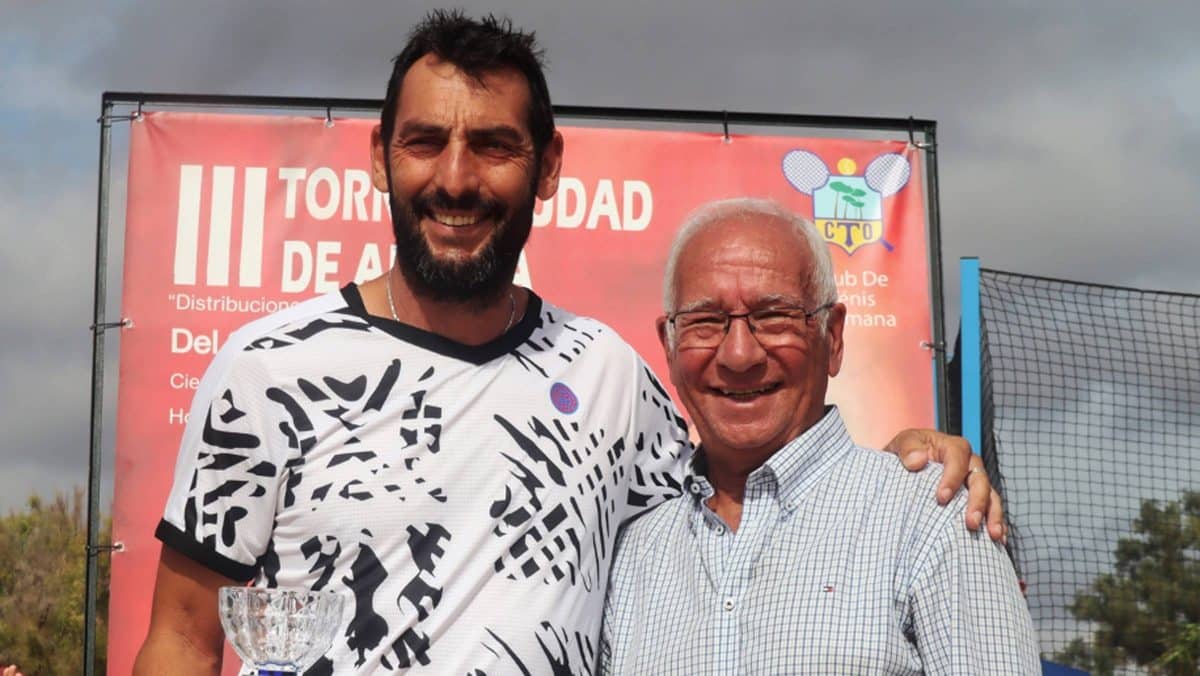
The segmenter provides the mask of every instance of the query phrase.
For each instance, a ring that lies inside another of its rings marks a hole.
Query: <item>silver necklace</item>
[[[505,327],[501,335],[507,332],[512,326],[515,318],[515,298],[511,289],[509,290],[510,310],[510,314]]]
[[[392,318],[395,322],[400,323],[394,302],[391,286],[392,275],[390,269],[385,285],[389,308]],[[512,326],[516,317],[515,313],[516,307],[514,294],[510,288],[508,296],[510,303],[510,314],[502,333],[506,333]]]
[[[395,268],[390,268],[386,281],[386,289],[390,312],[394,321],[398,323],[400,322],[395,306],[391,287],[392,271]]]

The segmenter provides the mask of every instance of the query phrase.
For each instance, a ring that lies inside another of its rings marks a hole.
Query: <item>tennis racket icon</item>
[[[822,159],[812,152],[803,150],[792,150],[784,156],[782,166],[784,175],[789,184],[801,193],[811,196],[816,191],[826,186],[829,181],[831,174],[827,165]],[[893,195],[906,185],[911,175],[911,165],[905,157],[896,153],[886,153],[877,157],[869,163],[863,175],[866,185],[879,194],[881,198]],[[885,239],[879,240],[890,253],[895,247]]]

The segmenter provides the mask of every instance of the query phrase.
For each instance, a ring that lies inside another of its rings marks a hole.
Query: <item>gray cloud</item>
[[[50,190],[36,190],[31,177],[8,173],[0,191],[0,215],[9,245],[0,250],[0,274],[8,320],[0,326],[0,402],[0,425],[5,431],[1,446],[5,471],[0,479],[0,508],[22,504],[32,489],[48,494],[86,483],[90,362],[91,278],[90,254],[94,219],[86,218],[91,202],[78,194],[56,195]]]

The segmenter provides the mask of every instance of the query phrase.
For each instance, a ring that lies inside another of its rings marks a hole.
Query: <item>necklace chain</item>
[[[389,308],[392,318],[395,322],[400,323],[394,300],[391,285],[392,271],[390,268],[385,284],[386,291]],[[508,296],[510,303],[510,313],[502,334],[507,332],[512,326],[516,317],[515,313],[516,309],[515,296],[510,288]]]
[[[392,271],[395,268],[390,268],[388,274],[385,285],[389,307],[393,320],[398,323],[400,322],[395,306],[391,287]]]
[[[507,333],[512,326],[515,318],[515,313],[516,307],[514,295],[511,289],[509,291],[510,313],[502,334]]]

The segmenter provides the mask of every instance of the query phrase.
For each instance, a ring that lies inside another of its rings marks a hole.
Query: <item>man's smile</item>
[[[746,402],[754,400],[761,396],[767,395],[775,391],[780,387],[779,382],[755,388],[734,388],[714,387],[710,389],[718,395],[725,398],[740,402]]]
[[[469,214],[458,214],[435,210],[430,213],[432,219],[440,224],[451,227],[465,227],[480,224],[486,217],[482,214],[467,213]]]

